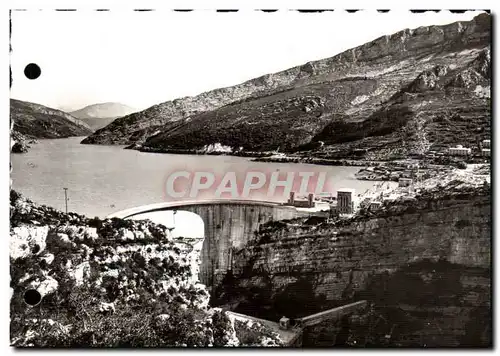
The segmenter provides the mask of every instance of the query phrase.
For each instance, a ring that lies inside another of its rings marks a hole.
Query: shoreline
[[[353,166],[357,167],[378,166],[384,164],[384,161],[358,160],[350,158],[334,159],[329,159],[313,157],[291,156],[276,156],[275,152],[244,151],[240,152],[208,151],[200,149],[158,149],[142,147],[137,147],[134,145],[130,145],[124,148],[146,153],[171,154],[200,155],[219,155],[251,158],[251,161],[257,162],[274,163],[295,163],[310,164],[330,166]]]
[[[286,156],[284,157],[258,157],[253,159],[252,161],[260,162],[275,163],[298,163],[319,165],[332,166],[349,166],[360,167],[375,166],[379,166],[384,163],[382,161],[356,160],[348,158],[340,159],[328,159],[313,157],[292,157]]]
[[[272,156],[275,153],[267,152],[248,151],[238,152],[212,151],[208,151],[200,149],[158,149],[146,147],[141,147],[134,144],[125,147],[125,149],[135,150],[141,152],[147,153],[168,154],[174,154],[197,155],[222,155],[253,158],[268,157]]]

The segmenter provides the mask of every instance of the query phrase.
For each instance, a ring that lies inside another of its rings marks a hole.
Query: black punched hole
[[[27,78],[33,80],[33,79],[37,79],[41,74],[41,70],[39,66],[38,65],[34,63],[29,63],[25,68],[24,73]]]
[[[24,299],[25,303],[31,306],[35,306],[39,304],[41,301],[42,297],[40,293],[36,290],[32,289],[28,289],[24,294]]]

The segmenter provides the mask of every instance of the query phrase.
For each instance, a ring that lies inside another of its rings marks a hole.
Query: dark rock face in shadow
[[[284,315],[291,318],[304,316],[354,301],[367,300],[373,305],[371,311],[350,320],[349,338],[341,342],[354,347],[368,346],[419,347],[491,347],[491,209],[489,188],[465,189],[442,189],[438,192],[424,192],[412,205],[395,203],[380,215],[359,217],[351,221],[336,225],[321,223],[312,226],[299,219],[286,223],[265,225],[251,242],[240,250],[234,251],[232,272],[212,294],[213,304],[229,306],[239,312],[276,321]],[[305,333],[303,343],[329,347],[336,342],[328,330],[338,330],[341,325],[333,321],[331,325],[317,325]]]

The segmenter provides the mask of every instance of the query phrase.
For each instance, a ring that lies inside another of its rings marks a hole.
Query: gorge
[[[434,346],[445,347],[489,345],[491,341],[491,203],[489,183],[470,185],[458,177],[444,185],[424,190],[412,199],[402,198],[393,202],[386,202],[378,212],[363,212],[351,218],[329,221],[325,215],[311,213],[293,214],[290,207],[265,207],[256,201],[246,207],[243,202],[202,202],[166,204],[125,211],[115,216],[125,218],[150,210],[175,209],[191,211],[201,216],[205,224],[205,238],[201,252],[200,278],[211,293],[211,304],[250,316],[278,322],[282,315],[293,319],[361,300],[369,301],[372,310],[353,316],[347,341],[353,346]],[[338,320],[305,329],[302,346],[330,346],[336,343]],[[366,329],[370,322],[358,320],[377,316],[383,323],[368,333]],[[283,214],[271,214],[275,209],[283,209]]]
[[[389,344],[395,346],[444,346],[489,345],[491,341],[491,223],[490,187],[444,187],[439,190],[424,192],[413,201],[402,201],[389,204],[381,212],[338,222],[333,224],[311,218],[269,223],[261,228],[254,240],[244,248],[233,252],[233,269],[213,296],[219,303],[236,305],[236,311],[276,320],[282,316],[297,317],[326,308],[362,299],[368,300],[384,318],[384,325],[370,337],[383,339],[393,325],[399,325]]]

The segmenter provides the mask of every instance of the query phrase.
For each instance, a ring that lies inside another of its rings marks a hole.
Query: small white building
[[[386,201],[390,202],[394,202],[397,198],[398,197],[392,194],[389,196],[385,196],[382,198],[384,203]]]
[[[471,150],[470,148],[466,148],[461,145],[456,145],[458,146],[449,148],[449,153],[450,155],[459,156],[466,156],[471,154]]]
[[[300,197],[296,197],[294,191],[290,192],[290,196],[287,202],[287,205],[290,205],[295,207],[304,208],[313,208],[315,207],[314,194],[310,193],[308,194],[307,198]]]
[[[355,190],[350,188],[344,188],[337,190],[337,209],[338,213],[343,214],[352,214],[354,210],[354,204]]]
[[[315,200],[318,201],[331,203],[335,201],[336,201],[336,197],[331,193],[320,193],[319,195],[315,196]]]
[[[372,211],[376,211],[380,209],[382,205],[382,202],[380,201],[372,201],[369,206],[369,210]]]
[[[482,141],[482,147],[485,148],[490,148],[491,146],[491,141],[488,139],[486,139]]]
[[[486,157],[490,157],[491,154],[491,150],[489,149],[484,149],[484,148],[481,150],[482,156]]]
[[[416,172],[415,176],[415,180],[419,182],[419,181],[423,181],[424,179],[424,173],[422,172]]]

